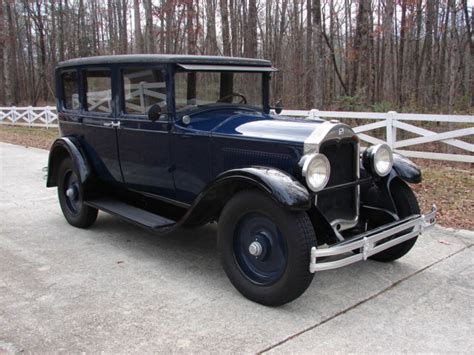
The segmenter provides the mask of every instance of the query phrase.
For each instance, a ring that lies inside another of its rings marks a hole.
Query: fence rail
[[[283,110],[282,115],[297,117],[303,117],[311,119],[319,118],[336,119],[343,121],[347,119],[354,120],[364,120],[361,125],[355,125],[354,129],[362,141],[372,144],[386,143],[396,151],[406,156],[418,158],[461,162],[474,163],[474,144],[460,139],[474,135],[474,115],[442,115],[420,114],[402,114],[391,111],[386,113],[358,112],[342,112],[311,110],[307,111],[297,110]],[[55,108],[49,106],[41,107],[33,107],[0,107],[0,124],[4,124],[34,127],[44,127],[48,128],[57,127],[57,114]],[[416,150],[405,150],[409,147],[433,142],[439,142],[458,149],[463,153],[458,154]],[[414,124],[423,122],[439,122],[460,123],[464,127],[442,132],[438,132]],[[417,136],[413,138],[401,138],[398,131],[407,131]],[[375,129],[383,129],[385,133],[385,139],[373,135]],[[372,122],[367,123],[368,119]],[[372,135],[368,134],[372,131]]]
[[[49,128],[58,126],[56,108],[48,106],[42,107],[17,107],[13,106],[11,107],[0,107],[0,124],[34,127],[44,127]]]
[[[311,110],[307,111],[285,110],[281,113],[288,116],[299,117],[337,119],[343,122],[345,119],[371,121],[375,122],[363,123],[352,127],[362,141],[372,144],[386,143],[397,152],[408,157],[460,162],[474,163],[474,144],[458,139],[474,135],[474,115],[468,115],[403,114],[392,111],[385,113],[357,112],[344,112]],[[399,149],[433,142],[440,142],[459,149],[462,153],[457,154],[428,151]],[[415,125],[424,122],[444,122],[462,124],[463,128],[442,132],[438,132]],[[385,129],[385,140],[367,133],[376,129]],[[406,139],[400,137],[399,131],[407,131],[418,137]]]

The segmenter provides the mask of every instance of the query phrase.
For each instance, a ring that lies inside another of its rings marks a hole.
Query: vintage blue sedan
[[[60,63],[56,69],[57,104],[61,137],[54,142],[50,152],[47,187],[57,186],[59,202],[66,219],[73,227],[88,228],[95,222],[99,209],[159,233],[165,233],[183,226],[197,226],[210,222],[218,222],[218,247],[224,269],[233,285],[246,297],[258,303],[275,306],[289,302],[300,296],[311,283],[314,272],[340,267],[362,260],[393,261],[403,256],[412,248],[421,232],[435,223],[435,207],[426,215],[421,215],[416,197],[407,183],[420,183],[421,172],[414,163],[395,153],[385,144],[372,146],[362,151],[358,137],[350,127],[337,121],[326,121],[319,119],[291,119],[280,115],[281,103],[270,105],[270,80],[275,68],[266,60],[223,57],[166,55],[118,55],[74,59]]]

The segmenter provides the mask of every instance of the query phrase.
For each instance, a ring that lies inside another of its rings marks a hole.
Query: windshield
[[[175,76],[175,103],[177,112],[184,111],[197,107],[216,104],[234,104],[255,106],[262,108],[263,104],[262,91],[262,73],[232,72],[216,72],[203,71],[199,72],[177,72]]]

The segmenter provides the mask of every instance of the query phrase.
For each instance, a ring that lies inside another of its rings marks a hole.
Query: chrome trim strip
[[[335,246],[322,249],[317,249],[315,246],[311,248],[311,258],[309,267],[309,271],[312,273],[319,271],[334,269],[364,260],[375,254],[422,234],[423,230],[433,227],[436,223],[436,215],[437,209],[434,204],[431,210],[428,214],[419,216],[415,215],[402,219],[406,222],[396,221],[387,225],[387,229],[381,231],[374,234],[366,233],[353,237],[354,241],[350,241]],[[375,244],[381,240],[394,235],[408,228],[415,228],[408,233],[378,245]],[[324,261],[317,258],[324,258],[330,256],[343,256],[336,260]],[[358,249],[362,250],[359,254],[349,255],[342,255]],[[396,226],[390,228],[391,224]]]

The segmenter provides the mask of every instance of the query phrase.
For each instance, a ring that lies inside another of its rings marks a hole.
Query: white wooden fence
[[[335,119],[343,121],[349,119],[356,120],[372,121],[354,127],[361,140],[371,144],[386,143],[396,151],[408,157],[461,162],[474,163],[474,144],[461,140],[474,135],[474,115],[442,115],[420,114],[400,114],[393,111],[386,113],[352,112],[344,112],[309,110],[310,111],[284,110],[282,115],[297,117]],[[55,108],[47,107],[0,107],[0,124],[15,125],[34,127],[57,127],[57,116]],[[435,152],[416,150],[405,150],[409,147],[432,142],[439,142],[459,149],[459,154]],[[462,128],[441,132],[437,132],[419,126],[423,122],[440,122],[461,124]],[[418,135],[414,138],[399,139],[401,135],[397,134],[400,129]],[[372,136],[368,133],[376,129],[383,129],[385,133],[385,139]]]
[[[34,127],[44,127],[49,128],[58,126],[56,108],[48,106],[42,107],[17,107],[13,106],[11,107],[0,107],[0,124]]]
[[[474,135],[474,115],[468,115],[401,114],[393,111],[386,113],[320,111],[316,110],[305,111],[289,110],[285,110],[281,113],[288,116],[299,117],[334,119],[340,120],[342,122],[348,119],[355,120],[372,121],[361,125],[352,126],[354,130],[362,141],[372,144],[386,143],[397,152],[409,157],[438,160],[474,163],[474,144],[458,139],[462,137],[466,138]],[[440,142],[460,149],[460,154],[434,152],[430,151],[410,150],[402,149],[409,147],[434,142]],[[462,128],[455,129],[450,131],[438,132],[428,129],[420,127],[422,122],[441,123],[439,122],[461,124]],[[385,141],[367,133],[376,129],[381,129],[385,130]],[[413,138],[405,139],[400,139],[400,134],[396,135],[399,130],[410,132],[418,136]],[[418,126],[414,124],[418,122]]]

